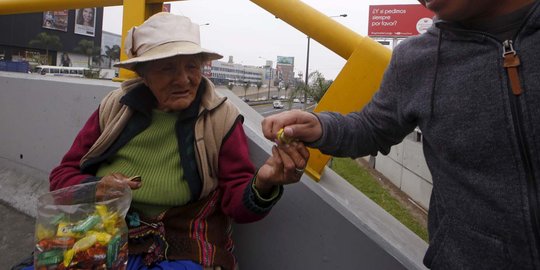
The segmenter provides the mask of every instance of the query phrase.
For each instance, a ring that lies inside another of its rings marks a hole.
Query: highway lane
[[[238,97],[242,98],[246,98],[251,101],[255,101],[259,98],[268,98],[268,96],[275,96],[290,95],[290,89],[287,93],[283,90],[277,92],[277,88],[272,87],[270,93],[267,88],[262,88],[258,91],[255,87],[251,87],[245,91],[241,86],[235,86],[231,91],[235,93]],[[252,102],[248,102],[251,106],[264,117],[284,111],[290,109],[303,109],[303,103],[293,103],[289,106],[288,100],[280,100],[286,106],[282,109],[274,109],[272,105],[273,100],[269,99],[267,104],[250,104]],[[309,104],[306,110],[313,110],[315,104]],[[221,85],[217,85],[216,88],[221,88],[226,89],[226,87]]]
[[[279,109],[273,108],[273,106],[271,102],[267,104],[250,105],[254,109],[264,117],[265,117],[285,111],[289,110],[289,108],[292,109],[303,109],[303,104],[301,103],[293,103],[289,106],[288,102],[281,100],[282,104],[283,102],[284,108]],[[314,109],[314,104],[310,104],[307,109],[310,110]]]

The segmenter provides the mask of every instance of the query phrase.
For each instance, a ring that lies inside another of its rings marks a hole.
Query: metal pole
[[[269,71],[270,75],[269,73],[268,89],[268,95],[267,99],[270,100],[271,83],[272,77],[272,66],[269,66]]]
[[[308,35],[307,40],[308,40],[307,45],[307,50],[306,65],[305,80],[304,97],[304,101],[303,106],[305,109],[307,102],[307,93],[308,85],[309,67],[309,62],[310,44],[310,38]]]

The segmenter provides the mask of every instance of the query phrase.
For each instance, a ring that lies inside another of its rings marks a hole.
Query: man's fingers
[[[266,117],[262,122],[262,126],[263,134],[267,139],[271,140],[275,140],[277,136],[278,131],[283,128],[292,125],[299,124],[303,123],[305,117],[303,116],[304,112],[299,110],[294,110],[280,113],[270,116]]]

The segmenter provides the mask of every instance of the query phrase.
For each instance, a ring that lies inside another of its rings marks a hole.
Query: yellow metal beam
[[[162,11],[163,5],[161,2],[159,3],[148,4],[149,0],[130,0],[124,4],[123,15],[123,24],[122,33],[123,41],[121,47],[121,51],[120,60],[122,61],[128,58],[126,52],[125,54],[124,40],[130,28],[141,24],[152,15]],[[112,80],[115,81],[124,81],[131,78],[135,78],[137,76],[136,73],[126,69],[121,68],[119,71],[119,77]]]
[[[145,0],[129,0],[124,4],[123,13],[122,35],[122,39],[120,60],[122,61],[128,59],[127,55],[125,51],[125,40],[127,33],[133,26],[137,26],[143,23],[149,16],[147,13],[146,2]],[[119,77],[112,80],[114,81],[123,81],[137,76],[135,73],[129,70],[121,68],[119,71]]]
[[[355,32],[337,22],[326,15],[320,12],[308,5],[298,0],[250,0],[265,9],[277,17],[314,39],[345,59],[349,58],[357,47],[356,45],[361,42],[362,37]]]
[[[364,38],[347,62],[344,67],[338,75],[336,79],[315,108],[313,112],[332,111],[339,112],[344,114],[359,110],[369,102],[372,96],[378,89],[384,72],[390,60],[391,52],[386,48],[377,42],[368,38]],[[323,154],[319,151],[315,149],[310,149],[310,157],[306,171],[311,176],[316,180],[320,180],[322,171],[331,157]]]
[[[383,46],[369,38],[362,37],[353,31],[333,20],[328,16],[297,0],[250,0],[312,38],[348,61],[330,88],[314,110],[315,112],[328,111],[335,111],[343,113],[348,113],[360,109],[367,103],[378,88],[383,74],[390,59],[390,51]],[[306,171],[316,181],[320,180],[322,171],[331,158],[314,149],[310,149],[310,157]]]

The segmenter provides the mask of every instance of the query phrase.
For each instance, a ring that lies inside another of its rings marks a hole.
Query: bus
[[[40,65],[35,68],[35,73],[42,74],[40,75],[61,76],[78,77],[82,78],[83,77],[90,71],[88,68],[80,67],[76,67],[54,66]]]

